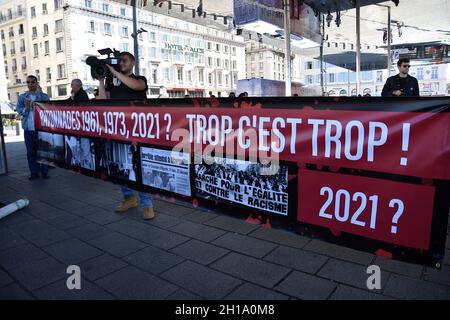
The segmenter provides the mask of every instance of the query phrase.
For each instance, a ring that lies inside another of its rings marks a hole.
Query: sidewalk
[[[268,230],[228,216],[161,201],[155,200],[156,218],[151,221],[142,221],[140,212],[136,210],[126,214],[113,213],[113,209],[121,198],[118,186],[61,169],[50,170],[50,180],[27,181],[28,171],[23,140],[7,143],[9,175],[0,176],[0,202],[7,203],[25,196],[30,200],[30,206],[0,220],[0,299],[248,299],[450,299],[450,242],[448,237],[445,264],[441,271],[416,265],[378,258],[371,254],[300,236],[280,230]],[[369,291],[366,286],[366,267],[377,263],[382,269],[382,289],[376,292]],[[68,290],[66,286],[67,266],[80,265],[82,275],[81,290]]]

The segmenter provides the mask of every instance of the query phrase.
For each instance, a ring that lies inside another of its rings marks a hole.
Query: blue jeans
[[[44,176],[48,174],[48,166],[44,164],[40,164],[36,162],[37,156],[37,138],[38,134],[36,131],[26,130],[24,132],[24,138],[26,146],[29,169],[32,175],[37,175],[40,171]]]
[[[139,203],[141,208],[153,207],[153,204],[152,195],[147,193],[139,192],[138,191],[139,199]],[[123,187],[122,185],[121,189],[122,193],[125,198],[128,198],[134,196],[134,194],[133,190],[127,187]]]

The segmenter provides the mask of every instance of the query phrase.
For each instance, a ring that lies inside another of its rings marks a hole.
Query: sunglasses
[[[411,66],[409,65],[402,65],[403,68],[409,68]]]
[[[25,83],[30,84],[34,84],[38,82],[34,81],[28,81]]]

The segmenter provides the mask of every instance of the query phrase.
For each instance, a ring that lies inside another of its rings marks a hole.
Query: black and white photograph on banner
[[[44,132],[38,132],[38,143],[37,156],[39,161],[51,161],[62,162],[64,159],[64,136],[61,134],[52,133]]]
[[[198,196],[208,199],[222,199],[260,210],[285,216],[288,214],[288,167],[275,165],[256,163],[242,160],[214,157],[205,157],[203,163],[195,165],[195,182]]]
[[[81,167],[88,170],[95,171],[96,168],[95,163],[96,158],[95,157],[95,143],[92,139],[86,138],[80,138],[80,149]]]
[[[65,153],[65,161],[67,165],[74,168],[75,167],[79,167],[81,163],[81,144],[80,139],[75,136],[70,136],[66,135],[65,138],[65,146],[66,144]]]
[[[65,136],[66,148],[66,157],[65,155],[66,163],[71,167],[80,167],[88,170],[95,171],[96,168],[95,163],[95,143],[92,139],[88,138],[79,137],[71,136]]]
[[[106,141],[101,144],[100,159],[100,171],[107,174],[110,178],[136,182],[136,174],[137,174],[135,162],[135,148],[133,145],[112,141]]]
[[[140,147],[141,161],[142,183],[148,186],[188,196],[191,196],[190,179],[190,172],[189,168],[190,160],[190,154],[168,150],[158,149],[147,147]]]

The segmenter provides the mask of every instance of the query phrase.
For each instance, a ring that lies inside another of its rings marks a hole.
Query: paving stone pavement
[[[366,253],[298,235],[284,230],[264,229],[228,215],[194,208],[184,203],[175,203],[159,199],[155,200],[156,218],[152,221],[143,221],[138,209],[125,214],[115,214],[112,210],[120,200],[119,186],[60,169],[50,170],[50,180],[27,181],[28,171],[23,142],[11,142],[6,144],[10,173],[0,177],[0,202],[8,203],[24,196],[31,200],[28,207],[0,220],[0,299],[168,299],[185,300],[208,299],[396,299],[450,299],[450,242],[448,238],[445,261],[442,270],[396,261],[388,260]],[[380,265],[382,272],[382,290],[371,291],[366,288],[366,267],[371,264]],[[66,270],[69,265],[80,265],[82,290],[68,290],[66,286],[67,274]]]

